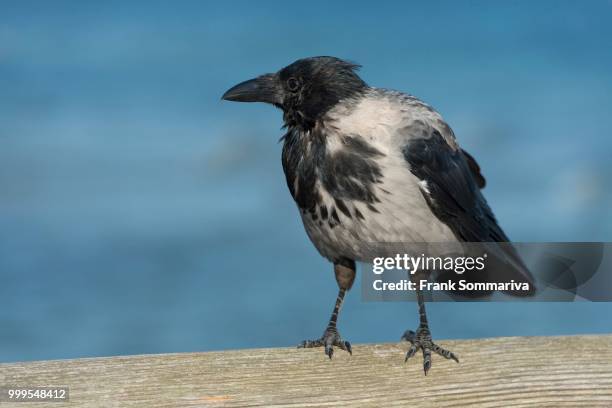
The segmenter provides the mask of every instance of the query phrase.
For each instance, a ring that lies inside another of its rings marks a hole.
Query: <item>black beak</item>
[[[241,83],[231,88],[223,94],[222,99],[230,101],[245,102],[262,102],[274,104],[280,104],[282,101],[282,93],[281,88],[278,84],[277,76],[273,74],[267,74]]]

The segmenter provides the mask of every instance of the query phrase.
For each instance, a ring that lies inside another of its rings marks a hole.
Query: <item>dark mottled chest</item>
[[[369,206],[378,201],[374,188],[375,184],[382,182],[383,173],[378,162],[384,155],[358,135],[333,136],[339,139],[338,146],[332,151],[327,147],[325,129],[302,132],[296,129],[290,129],[284,138],[282,161],[288,187],[294,199],[301,210],[313,214],[319,213],[322,218],[327,218],[327,214],[335,214],[336,208],[347,216],[362,216],[357,212],[352,214],[346,202],[357,201],[365,203]],[[323,203],[323,192],[332,197],[333,205]]]

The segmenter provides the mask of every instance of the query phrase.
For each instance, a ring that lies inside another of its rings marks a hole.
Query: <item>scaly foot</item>
[[[459,361],[456,355],[450,351],[443,349],[432,341],[431,334],[427,326],[420,325],[416,333],[410,330],[405,332],[402,337],[402,340],[406,340],[412,344],[406,355],[405,360],[407,362],[409,358],[413,356],[420,349],[422,349],[424,361],[423,365],[425,376],[427,373],[431,367],[431,351],[432,351],[448,359],[453,359],[458,363]]]
[[[328,327],[321,338],[316,340],[306,340],[299,344],[297,348],[305,348],[324,347],[325,354],[331,359],[334,351],[332,346],[336,346],[347,352],[352,355],[352,349],[350,343],[342,340],[340,335],[335,327]]]

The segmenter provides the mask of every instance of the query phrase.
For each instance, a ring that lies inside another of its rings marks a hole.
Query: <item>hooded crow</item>
[[[354,282],[356,261],[372,262],[371,243],[487,242],[494,256],[511,266],[507,275],[520,281],[532,282],[532,276],[511,246],[498,244],[508,240],[480,191],[486,182],[475,159],[460,147],[451,128],[432,107],[413,96],[395,91],[370,87],[357,74],[358,65],[333,57],[323,56],[301,59],[275,73],[263,75],[236,85],[223,95],[224,100],[243,102],[265,102],[282,109],[286,133],[283,137],[282,163],[289,190],[297,205],[307,234],[321,255],[333,263],[339,291],[329,323],[321,338],[303,341],[298,347],[324,347],[325,353],[331,359],[334,345],[352,354],[350,342],[342,340],[336,326],[338,315],[345,295]],[[408,331],[401,337],[411,343],[406,360],[419,350],[423,353],[425,375],[431,366],[431,351],[458,362],[457,356],[433,343],[426,316],[423,292],[417,289],[420,323],[416,332]]]

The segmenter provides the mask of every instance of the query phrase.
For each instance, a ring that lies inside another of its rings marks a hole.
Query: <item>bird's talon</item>
[[[335,328],[328,328],[320,339],[314,340],[306,340],[299,344],[297,348],[309,348],[320,347],[324,346],[324,353],[331,359],[332,359],[334,352],[333,346],[338,347],[352,355],[352,348],[351,344],[347,341],[343,341]]]
[[[351,344],[347,341],[345,341],[344,344],[345,347],[344,348],[351,356],[352,354],[352,349]]]
[[[420,326],[416,333],[410,330],[405,332],[402,337],[402,340],[406,340],[412,344],[406,354],[405,361],[406,362],[415,355],[418,350],[421,349],[423,353],[423,367],[424,373],[426,376],[432,365],[432,356],[431,358],[432,351],[448,359],[454,360],[458,363],[459,361],[456,355],[450,351],[444,349],[433,342],[431,336],[429,329],[425,326]]]
[[[408,360],[408,359],[415,355],[417,350],[418,349],[416,345],[412,344],[410,348],[406,354],[405,361],[406,363]]]

